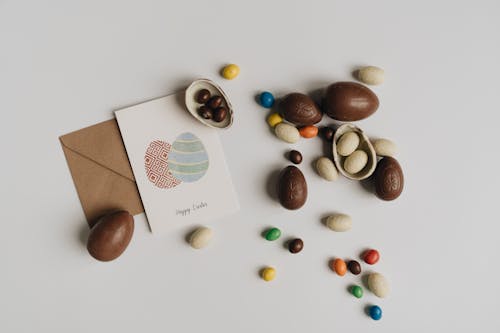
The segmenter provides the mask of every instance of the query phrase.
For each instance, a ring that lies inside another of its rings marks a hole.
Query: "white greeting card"
[[[196,120],[185,108],[183,98],[185,93],[179,93],[115,111],[117,120],[150,227],[153,233],[158,233],[189,225],[207,222],[237,211],[239,206],[216,129],[205,126]]]

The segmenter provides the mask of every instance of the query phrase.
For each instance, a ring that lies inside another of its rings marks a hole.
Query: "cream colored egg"
[[[300,134],[297,128],[296,127],[286,123],[283,122],[278,124],[275,127],[275,133],[278,138],[286,142],[291,143],[296,143],[300,138]]]
[[[344,168],[347,172],[351,174],[355,174],[361,171],[367,164],[368,160],[368,156],[365,151],[361,150],[356,150],[345,159],[344,164]]]
[[[383,83],[385,74],[383,69],[375,66],[365,66],[367,67],[362,67],[358,72],[358,79],[362,82],[366,84],[373,85],[378,85]]]
[[[384,157],[386,156],[393,157],[396,155],[397,151],[397,147],[395,143],[387,139],[378,139],[373,141],[373,146],[375,150],[376,154],[376,155]]]
[[[346,133],[341,136],[337,143],[337,153],[342,156],[347,156],[351,154],[358,148],[360,141],[359,136],[353,131],[351,131]]]
[[[329,216],[326,221],[326,223],[327,227],[334,231],[340,232],[344,232],[350,230],[352,226],[352,219],[349,215],[343,214],[336,214]]]
[[[368,284],[369,290],[373,292],[376,296],[382,298],[386,297],[389,293],[389,285],[387,280],[382,274],[378,273],[371,273],[368,277]]]
[[[212,230],[210,228],[204,227],[200,227],[193,232],[190,237],[189,242],[192,248],[199,249],[206,247],[209,243],[212,238],[213,234]]]
[[[317,160],[315,165],[317,171],[320,176],[326,180],[330,181],[334,181],[338,179],[338,172],[332,160],[326,157],[322,157]]]

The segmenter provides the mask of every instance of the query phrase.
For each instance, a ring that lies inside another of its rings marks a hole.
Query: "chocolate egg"
[[[366,86],[353,82],[338,82],[330,85],[327,89],[324,101],[325,111],[327,115],[336,120],[343,121],[356,121],[364,119],[370,116],[378,109],[379,103],[378,97],[368,88]]]
[[[101,217],[91,230],[87,243],[88,252],[96,259],[102,261],[110,261],[115,259],[123,253],[127,247],[132,237],[134,230],[134,220],[132,215],[126,211],[118,211]]]
[[[285,119],[293,124],[303,126],[312,125],[321,121],[322,117],[322,113],[316,104],[309,96],[299,93],[291,93],[284,97],[281,103],[282,112]]]
[[[389,201],[395,199],[401,195],[404,185],[404,178],[402,170],[400,165],[397,160],[391,157],[383,157],[378,163],[374,174],[375,188],[377,196],[381,199]]]
[[[307,199],[307,184],[305,178],[303,174],[297,167],[293,166],[288,166],[284,169],[283,169],[280,175],[278,183],[278,194],[279,200],[282,206],[287,209],[294,210],[301,208],[305,203]]]

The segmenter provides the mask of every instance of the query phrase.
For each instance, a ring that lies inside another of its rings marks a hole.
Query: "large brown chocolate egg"
[[[123,253],[127,247],[132,237],[134,230],[134,220],[132,215],[126,211],[119,211],[101,217],[91,230],[87,243],[88,252],[96,259],[102,261],[110,261],[115,259]]]
[[[332,84],[327,88],[324,103],[324,110],[327,115],[336,120],[343,121],[356,121],[364,119],[373,114],[379,108],[379,101],[377,96],[370,89],[363,85],[353,82],[338,82],[333,84]]]

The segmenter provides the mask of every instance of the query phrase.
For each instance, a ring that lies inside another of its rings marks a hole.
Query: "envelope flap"
[[[61,136],[60,140],[63,145],[69,149],[133,181],[135,180],[121,136],[118,125],[115,119],[111,119],[83,129]]]

